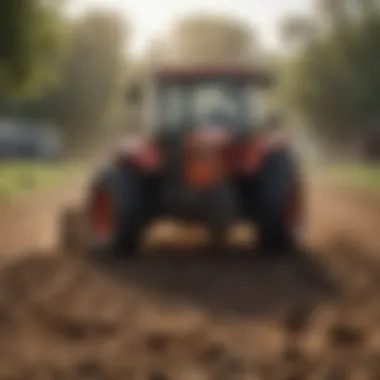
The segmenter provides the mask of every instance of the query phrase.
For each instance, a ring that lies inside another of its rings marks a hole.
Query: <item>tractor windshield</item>
[[[263,92],[259,87],[255,86],[248,82],[220,80],[208,80],[210,81],[188,82],[170,82],[162,84],[158,89],[158,104],[161,123],[168,128],[183,128],[184,125],[190,125],[194,127],[210,124],[216,124],[236,128],[250,128],[260,123],[263,117]]]

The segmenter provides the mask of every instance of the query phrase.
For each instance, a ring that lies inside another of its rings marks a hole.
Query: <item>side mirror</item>
[[[143,96],[141,87],[136,84],[131,84],[133,85],[128,86],[126,90],[125,97],[126,101],[131,104],[139,104],[142,100]]]

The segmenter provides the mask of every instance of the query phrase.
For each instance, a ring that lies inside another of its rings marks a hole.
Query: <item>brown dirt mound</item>
[[[380,288],[380,255],[378,233],[380,225],[379,205],[373,201],[367,208],[364,202],[346,198],[344,192],[327,190],[321,187],[312,187],[308,239],[313,248],[299,258],[276,260],[248,258],[157,260],[101,265],[72,258],[49,255],[32,255],[4,264],[0,272],[0,379],[164,379],[182,380],[235,379],[380,379],[380,306],[378,299]]]
[[[0,328],[0,379],[84,379],[251,379],[255,377],[267,379],[309,379],[313,375],[319,379],[342,378],[347,370],[369,379],[380,376],[380,308],[378,301],[380,264],[372,261],[348,259],[338,255],[333,263],[302,258],[274,262],[244,258],[225,261],[200,260],[132,263],[105,267],[65,258],[44,258],[32,257],[9,265],[1,271]]]

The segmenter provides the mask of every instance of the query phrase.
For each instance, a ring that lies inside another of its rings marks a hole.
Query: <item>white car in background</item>
[[[55,126],[48,124],[42,124],[35,122],[12,120],[4,120],[0,122],[0,159],[55,159],[61,156],[63,148],[62,142],[62,138]]]

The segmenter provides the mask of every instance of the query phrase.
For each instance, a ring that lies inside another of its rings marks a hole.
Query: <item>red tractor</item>
[[[265,252],[287,254],[296,248],[303,210],[301,177],[297,161],[286,139],[281,138],[278,127],[281,120],[264,115],[263,104],[266,89],[272,87],[273,77],[265,72],[223,67],[211,69],[179,68],[159,69],[154,72],[148,88],[144,90],[134,87],[127,91],[128,101],[142,104],[147,121],[141,135],[128,139],[107,168],[97,174],[90,186],[83,215],[87,229],[86,250],[107,254],[120,253],[126,257],[138,256],[138,246],[144,229],[158,218],[171,217],[204,223],[208,228],[216,244],[222,246],[227,229],[237,220],[244,219],[257,226],[260,245]],[[64,239],[67,249],[74,240],[72,213],[68,212],[63,224]]]

